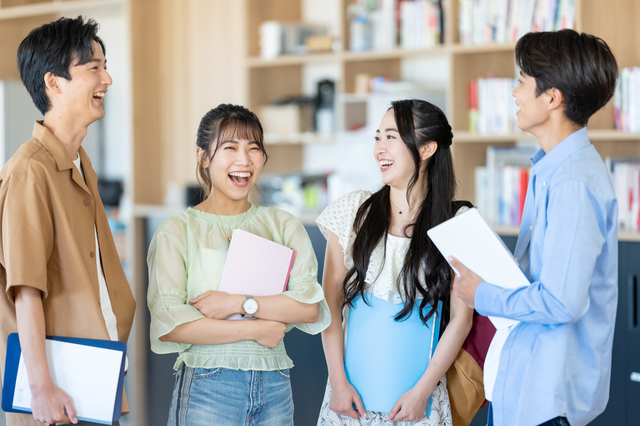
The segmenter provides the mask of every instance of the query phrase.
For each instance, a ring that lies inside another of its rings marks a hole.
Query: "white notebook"
[[[450,219],[431,229],[427,233],[444,257],[454,256],[466,267],[480,276],[487,282],[505,288],[517,288],[526,286],[531,284],[502,240],[480,213],[477,209],[473,208]],[[489,317],[497,329],[502,329],[518,323],[518,321],[497,317]],[[454,270],[458,276],[458,270]]]
[[[233,294],[240,294],[256,296],[267,296],[279,294],[285,292],[294,257],[294,250],[290,248],[240,229],[236,229],[233,235],[218,290]],[[241,319],[242,315],[233,315],[227,319]]]
[[[79,420],[112,425],[124,352],[100,347],[95,347],[47,339],[45,343],[47,361],[53,383],[62,389],[71,397]],[[18,368],[12,409],[31,411],[31,393],[24,359],[21,353]]]

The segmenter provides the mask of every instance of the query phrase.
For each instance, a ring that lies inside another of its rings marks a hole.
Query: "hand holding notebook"
[[[481,277],[487,282],[505,288],[516,288],[528,286],[530,283],[511,253],[500,238],[486,221],[482,215],[474,208],[456,216],[431,229],[427,233],[444,257],[454,256],[466,267]],[[505,328],[518,323],[517,321],[496,317],[489,317],[497,329]]]

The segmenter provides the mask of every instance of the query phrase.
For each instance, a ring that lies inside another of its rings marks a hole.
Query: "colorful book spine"
[[[517,125],[517,119],[515,102],[511,94],[516,84],[516,80],[511,79],[489,78],[469,81],[469,131],[473,133],[486,134],[504,134],[519,133],[520,131]]]
[[[620,69],[619,77],[614,96],[614,120],[616,129],[625,132],[640,132],[640,67],[629,67]]]
[[[531,166],[531,157],[535,153],[536,147],[491,147],[487,148],[486,166],[476,167],[475,172],[475,202],[476,206],[489,222],[495,225],[508,227],[520,225],[529,181]]]
[[[626,232],[640,232],[640,158],[636,157],[622,158],[612,158],[606,157],[606,163],[611,175],[614,188],[618,202],[618,225],[620,230]]]
[[[458,18],[459,40],[461,44],[467,44],[480,45],[484,44],[514,42],[528,32],[551,31],[575,27],[575,0],[458,0]]]

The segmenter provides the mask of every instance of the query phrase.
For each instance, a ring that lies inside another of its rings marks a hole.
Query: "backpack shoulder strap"
[[[474,208],[474,206],[471,202],[464,200],[457,200],[452,202],[454,214],[461,208],[463,207]]]

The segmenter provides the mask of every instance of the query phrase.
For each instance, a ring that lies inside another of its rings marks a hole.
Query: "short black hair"
[[[563,30],[556,32],[527,33],[518,41],[515,49],[516,63],[523,73],[534,78],[537,86],[536,91],[537,96],[551,88],[556,88],[563,94],[565,101],[565,116],[573,122],[585,126],[592,115],[608,103],[614,93],[618,74],[618,66],[613,53],[605,41],[598,37],[584,33],[579,33],[573,30]]]
[[[96,21],[89,19],[85,22],[79,15],[76,19],[62,18],[32,30],[26,38],[20,44],[17,55],[17,63],[21,79],[37,107],[43,115],[51,109],[51,103],[46,94],[44,76],[49,72],[57,76],[70,80],[71,78],[69,71],[72,65],[82,65],[92,61],[94,52],[91,41],[96,41],[100,46],[104,54],[106,54],[104,43],[97,35],[98,25]]]

